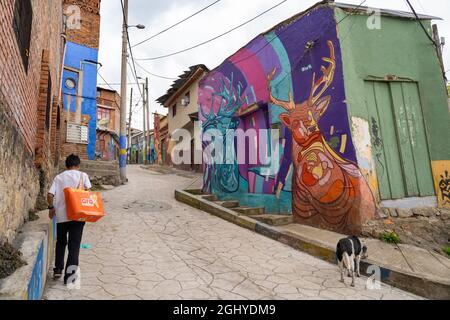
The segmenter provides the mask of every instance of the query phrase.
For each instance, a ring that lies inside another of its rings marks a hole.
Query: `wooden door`
[[[418,87],[416,82],[384,81],[366,81],[365,86],[366,101],[369,112],[369,119],[372,138],[373,154],[376,165],[380,196],[381,200],[418,196],[427,196],[434,195],[433,182],[426,136]]]

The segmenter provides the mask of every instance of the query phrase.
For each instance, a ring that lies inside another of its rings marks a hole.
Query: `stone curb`
[[[331,263],[336,264],[335,252],[335,248],[326,243],[296,234],[290,232],[258,221],[250,217],[240,215],[231,209],[225,208],[204,199],[198,194],[198,190],[175,190],[175,197],[176,200],[216,216],[240,226],[253,231],[294,248]],[[433,279],[428,279],[416,274],[411,273],[367,259],[361,262],[361,272],[367,276],[371,276],[373,273],[367,275],[367,269],[372,265],[381,267],[381,281],[392,286],[405,290],[429,299],[450,299],[450,281],[437,281]]]
[[[41,300],[45,287],[49,265],[52,264],[54,248],[54,232],[55,224],[47,219],[48,211],[43,211],[38,214],[40,218],[36,221],[26,223],[17,237],[14,242],[15,246],[22,252],[22,258],[27,264],[17,270],[7,278],[0,280],[0,300]]]

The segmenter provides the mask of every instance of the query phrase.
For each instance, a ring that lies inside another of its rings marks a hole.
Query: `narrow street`
[[[129,184],[104,193],[108,216],[98,223],[86,225],[80,261],[82,281],[80,290],[68,290],[61,281],[48,280],[44,299],[251,299],[414,299],[416,296],[385,285],[379,290],[366,290],[366,278],[357,279],[356,288],[349,287],[350,279],[346,279],[346,286],[339,282],[339,274],[336,266],[295,250],[287,246],[175,201],[173,194],[175,189],[189,186],[195,179],[173,174],[165,174],[142,169],[138,166],[130,166],[128,170]]]

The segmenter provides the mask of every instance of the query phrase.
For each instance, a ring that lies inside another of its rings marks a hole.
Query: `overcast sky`
[[[189,20],[142,45],[133,48],[135,58],[143,58],[159,56],[186,48],[213,37],[234,27],[280,2],[282,0],[221,0],[221,1]],[[276,24],[313,5],[317,0],[289,0],[256,20],[217,40],[196,49],[171,57],[154,61],[137,61],[150,72],[167,77],[175,78],[192,65],[203,63],[212,69],[259,34],[269,29]],[[146,30],[130,29],[130,38],[132,45],[145,39],[181,20],[216,0],[130,0],[129,25],[145,24]],[[99,60],[103,65],[99,73],[119,92],[121,87],[117,85],[120,81],[121,38],[122,16],[120,0],[103,0],[101,4],[101,39]],[[444,21],[436,21],[441,36],[446,38],[448,43],[444,49],[444,61],[447,71],[450,67],[450,0],[410,0],[417,12],[441,17]],[[149,77],[150,85],[150,111],[167,114],[167,110],[153,101],[165,93],[173,81],[150,76],[137,66],[138,77]],[[405,0],[367,0],[363,5],[367,6],[410,11]],[[134,107],[137,112],[133,116],[133,127],[142,129],[142,107]],[[344,2],[358,5],[363,0],[340,0]],[[134,87],[134,105],[139,98],[137,87]],[[105,83],[99,77],[98,83]],[[450,79],[450,70],[447,74]]]

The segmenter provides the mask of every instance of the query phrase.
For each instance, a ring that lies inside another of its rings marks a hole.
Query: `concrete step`
[[[239,207],[239,201],[237,200],[228,200],[226,201],[215,201],[215,203],[223,207],[228,208],[234,208]]]
[[[100,164],[90,165],[81,165],[81,169],[84,170],[118,170],[120,166],[116,165],[108,164],[104,164],[98,163]]]
[[[261,215],[265,214],[265,208],[263,207],[236,207],[238,208],[233,208],[233,210],[241,214],[241,215],[250,216]]]
[[[98,176],[117,176],[119,175],[119,171],[117,170],[84,170],[82,169],[80,170],[88,174],[89,177]]]
[[[215,202],[215,201],[219,201],[218,197],[215,195],[211,195],[212,194],[208,195],[202,195],[201,198],[205,200]]]
[[[187,192],[194,195],[208,195],[201,190],[203,189],[187,189],[189,190],[184,190]]]
[[[281,215],[269,214],[266,214],[262,215],[252,216],[252,218],[259,221],[272,226],[282,226],[290,224],[294,222],[291,214]]]

